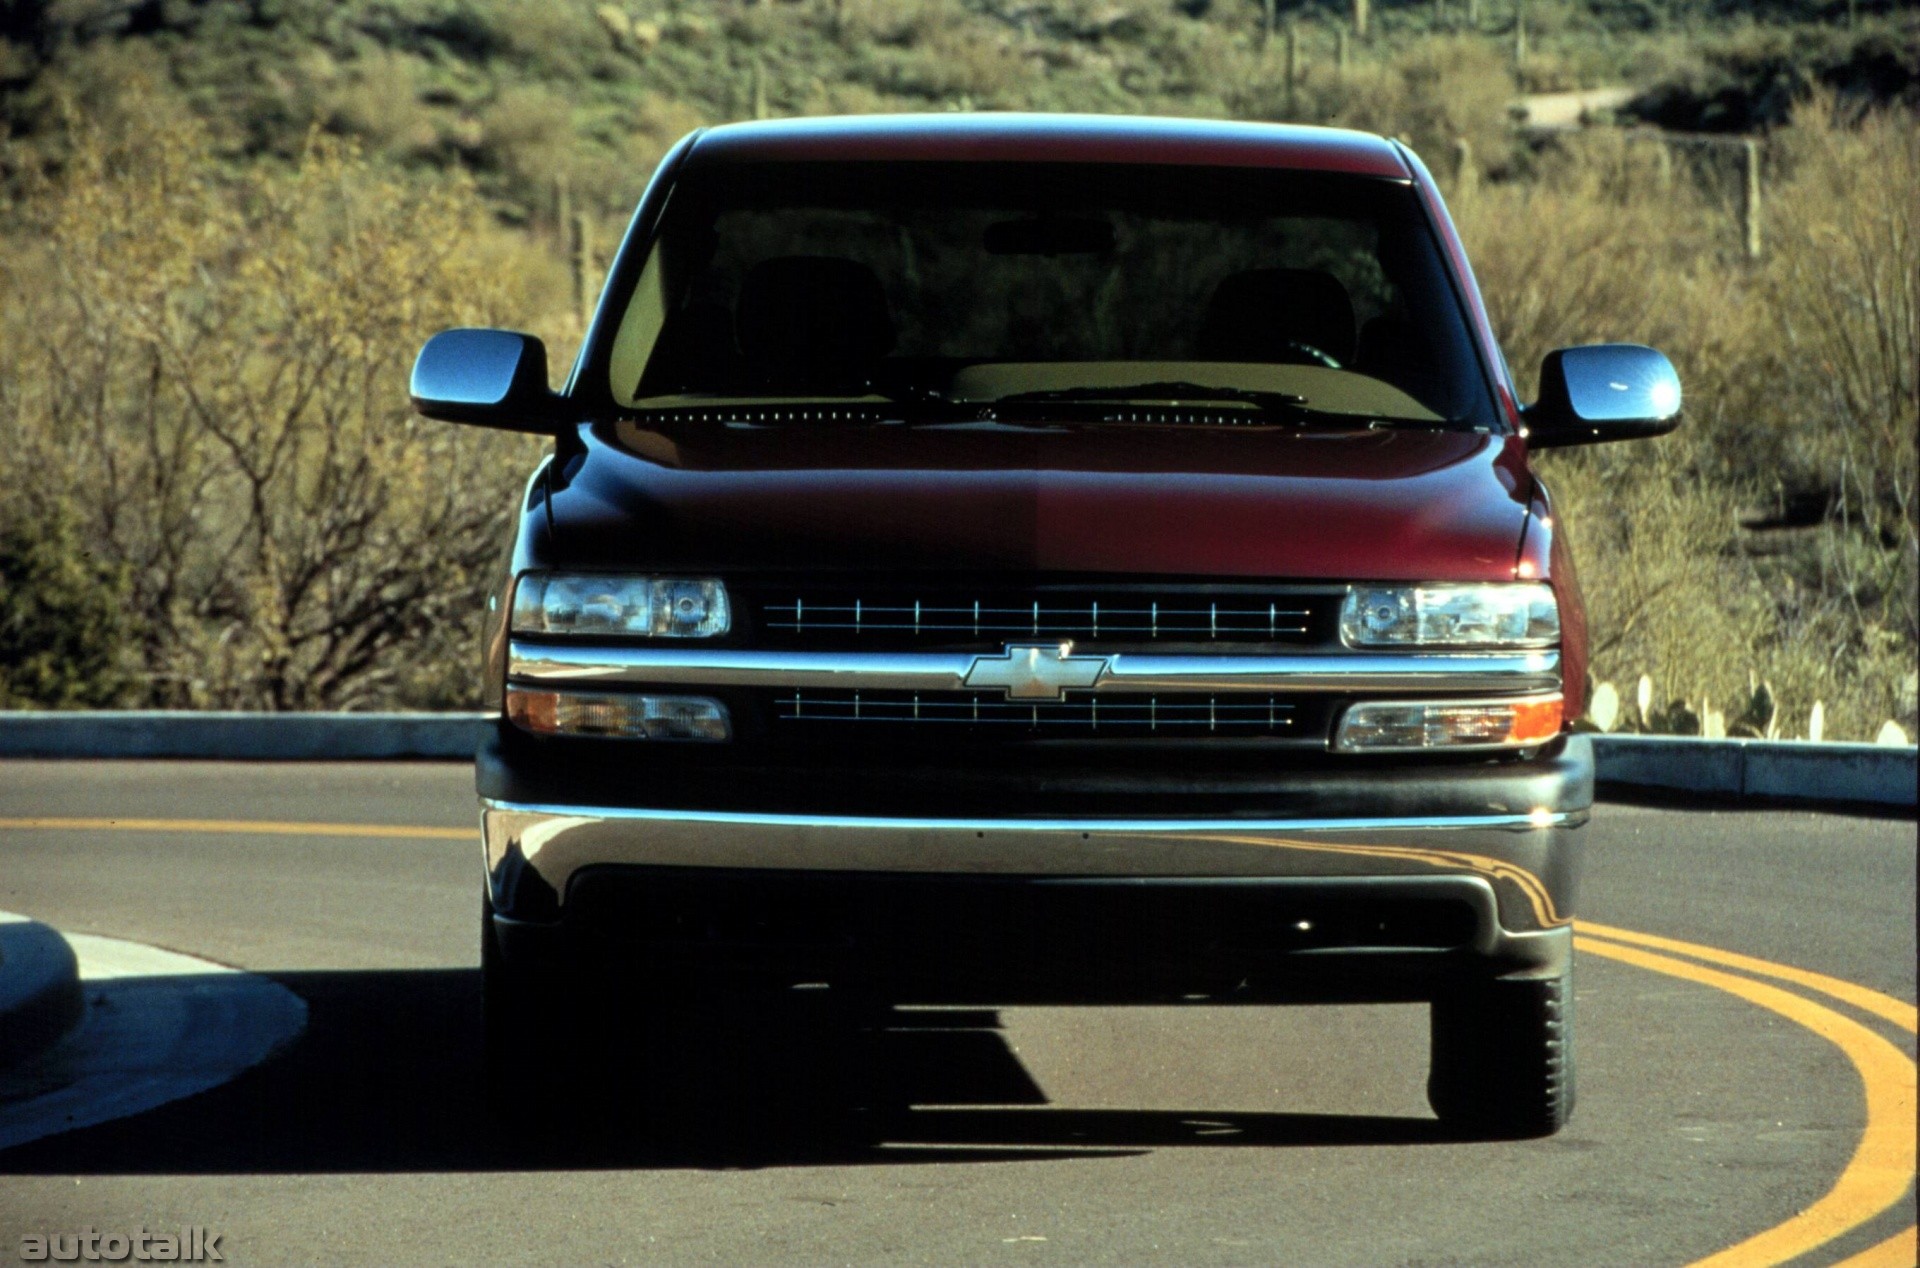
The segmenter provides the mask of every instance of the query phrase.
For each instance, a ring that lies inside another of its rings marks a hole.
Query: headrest
[[[1292,349],[1296,344],[1320,350],[1344,366],[1352,359],[1356,342],[1356,320],[1352,302],[1343,284],[1331,273],[1319,270],[1268,268],[1231,274],[1218,283],[1208,307],[1197,350],[1204,359],[1247,362],[1298,361],[1306,359]]]
[[[863,386],[876,363],[893,347],[894,332],[882,286],[872,269],[854,260],[816,256],[790,256],[768,259],[751,267],[742,283],[735,307],[735,330],[749,376],[762,386],[823,392],[852,390]]]

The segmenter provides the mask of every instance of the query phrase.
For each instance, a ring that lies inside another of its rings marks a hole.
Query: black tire
[[[537,967],[513,963],[504,956],[494,929],[491,908],[483,903],[481,962],[485,1099],[488,1111],[497,1122],[518,1127],[559,1122],[556,1107],[568,1103],[567,1090],[596,1065],[602,1048],[588,1005],[593,991],[571,964],[563,960]]]
[[[1444,1124],[1461,1134],[1472,1137],[1514,1139],[1553,1135],[1569,1121],[1575,1100],[1575,1066],[1573,1052],[1573,986],[1571,971],[1554,978],[1534,981],[1481,981],[1460,984],[1433,1000],[1431,1018],[1432,1047],[1428,1100]]]

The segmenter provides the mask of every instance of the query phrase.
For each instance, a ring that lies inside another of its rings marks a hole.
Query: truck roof
[[[1413,175],[1394,145],[1380,136],[1349,130],[1281,124],[1121,116],[982,112],[966,113],[818,117],[728,124],[701,132],[688,157],[691,164],[743,162],[822,161],[1070,162],[1288,168],[1407,179]]]

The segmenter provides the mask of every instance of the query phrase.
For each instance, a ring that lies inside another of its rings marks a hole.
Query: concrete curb
[[[23,916],[0,911],[0,1069],[30,1059],[62,1038],[82,1018],[83,997],[75,953],[56,930]]]
[[[1920,767],[1915,746],[1749,740],[1702,740],[1689,737],[1595,735],[1596,773],[1600,784],[1694,792],[1731,797],[1915,807]]]
[[[32,712],[0,712],[0,758],[163,758],[213,760],[469,760],[483,741],[494,717],[480,713],[372,713]],[[1598,780],[1603,785],[1693,792],[1723,797],[1914,807],[1916,803],[1916,747],[1593,734]]]
[[[417,759],[470,760],[481,743],[491,715],[476,713],[288,713],[161,711],[36,712],[0,712],[0,758],[169,758],[211,760],[384,760]]]
[[[291,1044],[305,1028],[309,1009],[298,995],[272,978],[164,949],[117,939],[76,933],[69,937],[86,1003],[85,1015],[63,1040],[34,1058],[9,1065],[0,1062],[0,1153],[27,1142],[138,1114],[224,1084]]]

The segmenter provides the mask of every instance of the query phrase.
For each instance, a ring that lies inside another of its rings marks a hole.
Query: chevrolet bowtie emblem
[[[1065,691],[1092,687],[1105,671],[1108,663],[1105,656],[1071,656],[1071,642],[1036,645],[1008,645],[1004,655],[975,657],[964,680],[967,688],[1002,688],[1009,700],[1063,700]]]

